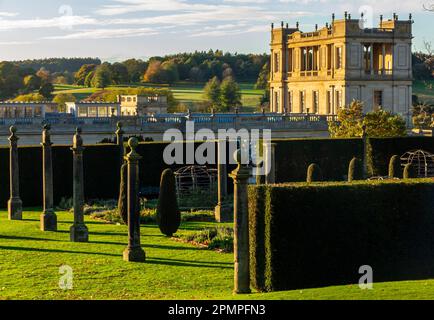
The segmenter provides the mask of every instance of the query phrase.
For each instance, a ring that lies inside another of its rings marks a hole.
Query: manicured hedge
[[[116,198],[119,191],[119,180],[118,147],[115,145],[93,145],[85,147],[83,159],[84,163],[85,195],[86,199],[95,199]],[[42,206],[42,148],[36,147],[19,147],[20,195],[25,207]],[[56,205],[62,197],[70,198],[73,196],[72,185],[72,152],[69,146],[53,146],[53,177],[54,201]],[[5,208],[10,195],[9,186],[9,148],[0,148],[0,208]]]
[[[405,153],[409,151],[420,149],[427,151],[434,154],[434,138],[430,137],[405,137],[401,138],[369,138],[368,157],[369,162],[368,165],[369,173],[373,176],[386,176],[388,173],[388,166],[390,159],[393,155],[397,155],[400,157]]]
[[[276,182],[280,183],[287,182],[297,182],[306,181],[306,173],[310,164],[315,163],[321,168],[324,181],[342,181],[347,179],[348,169],[348,165],[354,156],[362,160],[363,148],[362,139],[293,139],[291,140],[279,140],[273,141],[276,145],[275,155],[276,159]]]
[[[361,276],[357,273],[361,265],[370,265],[373,269],[375,282],[400,280],[421,279],[434,276],[433,264],[434,260],[434,180],[408,180],[407,181],[335,183],[294,184],[267,186],[250,186],[249,197],[251,274],[252,284],[256,289],[263,291],[285,290],[346,284],[357,284]]]
[[[118,146],[111,144],[102,144],[100,145],[88,145],[84,151],[84,165],[85,195],[86,199],[117,199],[119,191],[119,184],[120,172],[118,160]],[[25,207],[42,206],[42,150],[40,146],[19,147],[20,185],[20,195]],[[148,193],[155,192],[158,196],[161,172],[168,167],[175,171],[185,165],[166,165],[163,158],[163,152],[168,143],[151,143],[141,143],[138,148],[138,152],[144,158],[139,162],[140,174],[140,183],[141,189]],[[53,146],[53,171],[54,199],[56,205],[62,197],[72,198],[72,152],[69,146]],[[0,208],[6,208],[9,197],[9,151],[8,147],[0,147]],[[233,188],[232,180],[228,177],[228,192],[232,192]],[[228,173],[235,168],[235,165],[228,165]],[[216,165],[210,165],[209,168],[216,168]],[[196,143],[195,149],[200,144]]]

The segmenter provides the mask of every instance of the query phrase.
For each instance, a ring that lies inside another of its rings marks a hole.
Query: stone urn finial
[[[133,137],[128,140],[128,146],[130,147],[130,151],[127,155],[126,157],[127,159],[136,160],[140,160],[141,158],[137,151],[137,146],[138,148],[139,143],[138,139],[135,137]]]
[[[77,127],[76,130],[76,132],[73,138],[73,149],[81,149],[83,146],[83,141],[81,136],[82,130],[80,127]]]
[[[16,136],[17,128],[15,126],[11,126],[9,129],[9,130],[11,134],[9,138],[9,141],[13,143],[16,143],[18,140],[19,139],[17,135]]]

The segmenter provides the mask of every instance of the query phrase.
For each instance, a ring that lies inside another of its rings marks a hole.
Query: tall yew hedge
[[[357,284],[361,276],[358,272],[360,266],[369,265],[374,269],[374,282],[401,280],[422,279],[434,276],[433,264],[434,260],[434,180],[415,180],[375,182],[303,183],[268,186],[250,186],[249,194],[251,277],[253,286],[260,291],[285,290],[348,284]]]

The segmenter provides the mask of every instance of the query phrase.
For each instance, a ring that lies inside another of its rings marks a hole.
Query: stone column
[[[70,229],[70,238],[72,242],[88,242],[88,229],[84,222],[84,214],[83,210],[84,204],[84,186],[83,163],[83,152],[85,148],[83,146],[83,141],[81,137],[82,128],[77,128],[73,140],[73,146],[71,149],[73,152],[73,196],[74,218],[74,223]]]
[[[266,145],[264,145],[264,161],[266,173],[265,182],[267,184],[274,184],[275,182],[275,151],[276,143],[266,142]],[[270,171],[268,173],[267,171],[268,167]]]
[[[40,227],[42,231],[57,231],[57,217],[54,210],[53,197],[53,185],[52,162],[52,144],[50,136],[50,125],[47,124],[43,126],[42,138],[43,164],[43,212],[40,218]]]
[[[18,141],[19,139],[16,134],[17,130],[15,126],[11,126],[10,129],[11,136],[9,137],[10,145],[10,199],[8,202],[8,216],[9,220],[22,220],[22,202],[20,198],[19,191],[19,174],[18,151]]]
[[[142,157],[137,153],[136,149],[138,145],[138,141],[136,138],[132,138],[128,141],[131,151],[125,156],[128,166],[127,198],[128,206],[128,247],[124,250],[123,257],[124,261],[135,262],[144,262],[146,259],[146,255],[140,244],[140,218],[138,214],[139,210],[138,206],[139,204],[138,198],[139,180],[139,161]]]
[[[231,206],[224,203],[224,201],[227,195],[227,179],[228,175],[227,171],[226,154],[227,140],[218,140],[218,153],[217,157],[218,175],[218,203],[215,209],[215,218],[217,222],[228,222],[233,221],[233,212]]]
[[[123,126],[122,122],[117,122],[116,139],[116,144],[118,145],[119,149],[119,166],[123,166],[122,165],[124,161],[124,151],[123,136],[125,132],[124,132],[122,128]]]
[[[249,254],[249,232],[248,209],[248,195],[247,191],[248,185],[248,180],[250,176],[250,172],[249,168],[241,163],[241,150],[237,150],[234,156],[239,166],[229,175],[234,181],[234,293],[239,294],[246,294],[251,292],[250,287]]]

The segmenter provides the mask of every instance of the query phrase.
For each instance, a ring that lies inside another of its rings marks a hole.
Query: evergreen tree
[[[219,109],[221,101],[220,102],[221,96],[221,87],[220,89],[221,84],[218,78],[214,77],[207,83],[204,89],[204,93],[205,99],[209,102],[210,106],[214,108]]]
[[[224,79],[221,85],[221,111],[229,111],[234,108],[242,106],[241,99],[241,93],[239,85],[236,83],[232,77],[227,77],[229,78]]]

